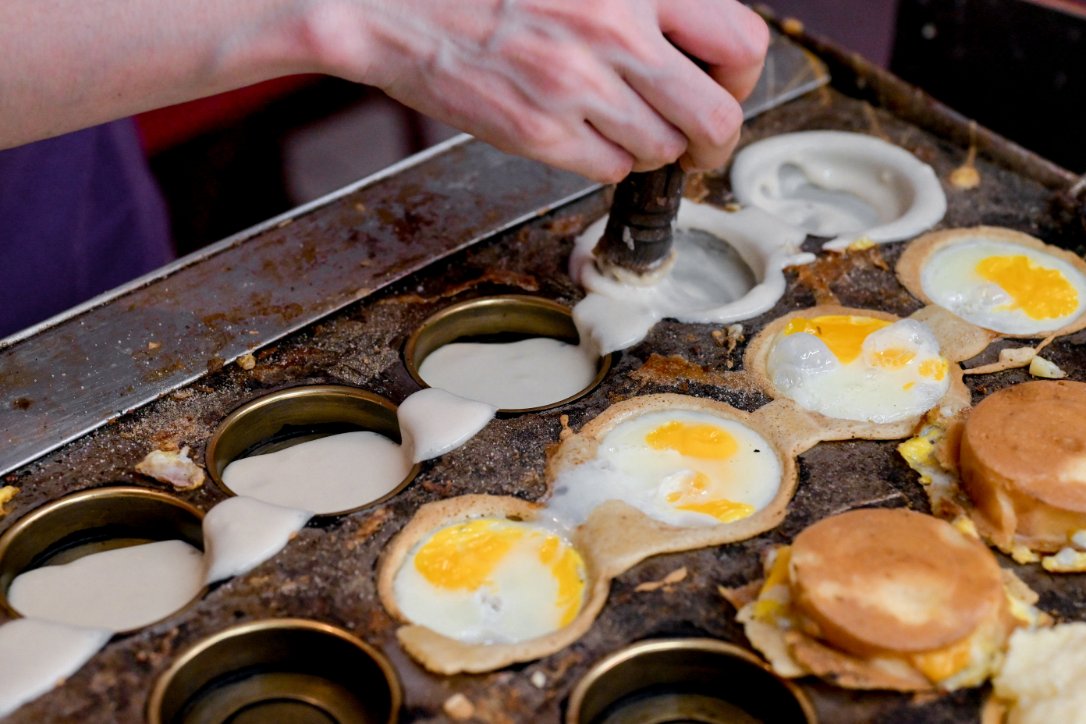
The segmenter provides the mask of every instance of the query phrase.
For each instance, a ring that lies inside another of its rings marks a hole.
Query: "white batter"
[[[304,527],[313,514],[308,511],[275,505],[244,496],[237,496],[223,501],[208,511],[203,520],[203,528],[206,565],[206,583],[209,584],[244,573],[278,553],[298,531]]]
[[[400,445],[375,432],[356,431],[333,435],[302,443],[271,453],[243,458],[230,463],[224,470],[222,476],[226,485],[236,493],[281,506],[311,511],[317,514],[328,514],[359,507],[382,497],[391,491],[405,478],[412,467]]]
[[[168,540],[116,549],[88,555],[63,565],[45,566],[22,573],[14,578],[8,592],[8,598],[12,607],[24,616],[75,626],[121,631],[136,629],[159,620],[178,610],[193,599],[204,586],[204,560],[198,549],[180,540]]]
[[[238,495],[216,505],[203,518],[205,554],[181,541],[166,541],[122,548],[86,556],[68,564],[35,569],[15,577],[8,591],[9,603],[25,617],[0,626],[0,717],[44,693],[85,664],[116,632],[134,629],[164,618],[191,601],[205,585],[245,573],[278,553],[315,513],[353,508],[382,496],[402,480],[413,465],[410,451],[375,433],[358,432],[309,441],[275,453],[243,459],[228,466],[223,478]],[[418,460],[429,459],[461,446],[489,422],[495,407],[432,389],[413,394],[400,406],[401,427]],[[249,487],[290,502],[285,503],[240,494]]]
[[[814,256],[797,251],[807,233],[756,208],[730,213],[716,207],[686,200],[681,203],[676,222],[678,230],[706,232],[676,235],[673,243],[674,261],[670,269],[647,285],[628,284],[599,272],[592,252],[603,232],[607,219],[597,221],[578,237],[570,263],[571,276],[590,293],[574,308],[574,317],[583,340],[588,339],[604,354],[628,347],[642,340],[656,322],[667,317],[690,323],[729,323],[749,319],[771,309],[785,292],[784,267],[811,262]]]
[[[409,396],[399,405],[397,413],[403,445],[414,463],[434,458],[460,447],[486,426],[496,413],[497,407],[488,403],[467,399],[436,387],[421,390]]]
[[[907,239],[939,223],[946,211],[946,198],[934,170],[904,149],[870,135],[836,131],[809,131],[778,135],[750,145],[736,155],[730,175],[733,190],[740,203],[760,208],[810,234],[832,238],[823,248],[840,252],[862,237],[878,243]]]
[[[587,347],[570,344],[556,339],[541,337],[509,343],[452,343],[439,348],[425,358],[419,368],[419,374],[430,386],[442,389],[462,397],[483,402],[500,409],[514,410],[550,405],[574,395],[589,385],[596,375],[598,359]]]
[[[74,673],[104,645],[113,634],[107,629],[89,629],[25,618],[11,621],[0,627],[0,717],[5,716],[20,706],[47,692]],[[72,591],[66,591],[66,598],[72,598]]]

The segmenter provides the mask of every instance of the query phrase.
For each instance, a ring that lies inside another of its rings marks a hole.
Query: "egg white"
[[[782,471],[776,452],[769,442],[757,432],[741,423],[704,412],[677,409],[646,413],[618,424],[600,439],[595,458],[564,472],[556,482],[554,496],[549,504],[555,514],[573,523],[584,521],[595,507],[610,499],[623,500],[656,520],[680,527],[719,525],[723,521],[704,513],[679,509],[667,499],[669,495],[683,488],[694,474],[703,473],[710,481],[710,497],[750,505],[755,513],[770,504],[780,488]],[[706,460],[683,455],[676,451],[655,449],[645,441],[648,435],[671,422],[712,425],[728,433],[737,442],[737,451],[725,460]]]
[[[921,415],[936,405],[949,389],[950,377],[948,370],[938,379],[920,374],[921,365],[926,361],[936,364],[945,364],[934,336],[923,323],[905,318],[873,332],[863,341],[862,355],[847,364],[842,364],[826,343],[814,335],[805,333],[779,334],[768,355],[767,370],[777,391],[807,409],[833,418],[886,424]],[[887,368],[876,363],[877,353],[889,350],[905,350],[915,355],[910,362],[899,368]]]

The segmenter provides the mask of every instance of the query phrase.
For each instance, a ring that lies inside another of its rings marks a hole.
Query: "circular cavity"
[[[818,625],[820,636],[842,650],[864,657],[889,652],[897,653],[933,651],[965,639],[1005,604],[1001,572],[993,555],[980,541],[962,533],[944,520],[902,509],[859,509],[824,519],[800,532],[791,547],[791,575],[796,608]]]
[[[812,261],[814,256],[797,251],[806,234],[755,208],[732,213],[713,206],[685,200],[679,209],[672,249],[673,262],[662,274],[632,284],[625,273],[621,278],[599,271],[594,252],[608,219],[600,219],[578,236],[570,261],[570,275],[590,293],[574,310],[580,327],[603,349],[622,349],[640,341],[656,321],[667,317],[690,323],[710,322],[721,323],[745,320],[770,310],[787,289],[783,267]]]
[[[0,536],[0,604],[8,614],[127,633],[167,617],[200,599],[207,590],[203,584],[201,510],[166,493],[138,487],[112,486],[73,493],[42,506],[21,518]],[[74,589],[81,591],[78,597],[67,595]]]
[[[652,518],[677,527],[709,526],[736,522],[763,510],[775,500],[782,484],[782,466],[774,446],[755,430],[738,420],[725,417],[706,409],[696,410],[676,408],[648,410],[639,415],[626,417],[601,433],[593,458],[559,476],[554,485],[554,494],[548,505],[560,518],[574,522],[586,520],[593,509],[608,499],[623,500]]]
[[[1054,551],[1066,545],[1077,531],[1086,530],[1086,383],[1062,380],[1027,382],[998,391],[981,401],[971,412],[965,423],[960,450],[961,485],[992,530],[997,541],[1005,546],[1016,535],[1038,550]]]
[[[921,322],[871,310],[855,310],[837,307],[818,307],[786,315],[767,326],[749,348],[750,367],[763,376],[773,396],[791,399],[805,409],[836,419],[886,425],[917,418],[939,403],[950,389],[954,370],[940,351],[939,344],[931,330]]]
[[[612,355],[595,356],[582,344],[570,310],[557,302],[537,297],[509,295],[469,300],[443,309],[427,318],[409,338],[404,349],[405,364],[412,377],[423,387],[435,386],[462,397],[492,404],[505,413],[535,412],[564,405],[587,394],[600,384],[610,368]]]
[[[347,632],[326,624],[303,619],[278,619],[241,624],[227,629],[189,648],[157,679],[149,697],[147,714],[150,724],[180,724],[192,722],[324,722],[342,724],[396,723],[403,695],[394,669],[379,651]]]
[[[482,644],[513,643],[538,638],[564,628],[576,618],[584,604],[587,578],[583,558],[559,530],[536,523],[491,516],[472,518],[446,523],[417,541],[405,557],[393,580],[394,598],[401,614],[414,624],[421,625],[457,641]]]
[[[815,236],[833,238],[823,248],[840,251],[861,237],[877,243],[902,240],[926,230],[941,220],[946,210],[946,197],[933,169],[904,149],[870,135],[838,131],[809,131],[779,135],[751,144],[737,154],[731,170],[731,187],[741,204],[757,207]]]
[[[567,724],[632,724],[636,722],[669,722],[676,721],[713,723],[778,722],[782,724],[813,723],[817,721],[814,709],[804,693],[792,683],[776,675],[757,657],[744,649],[713,639],[688,638],[651,640],[634,644],[611,654],[593,666],[571,692],[565,720]]]
[[[278,505],[309,511],[324,516],[339,516],[378,505],[400,492],[416,475],[420,466],[412,465],[399,444],[401,440],[395,405],[383,397],[349,386],[317,385],[291,388],[265,395],[242,405],[223,420],[207,444],[206,467],[213,481],[230,495],[245,495]]]
[[[912,242],[899,261],[896,271],[904,286],[919,298],[944,308],[972,324],[1008,336],[1034,336],[1079,329],[1086,321],[1086,262],[1072,253],[1046,244],[1038,239],[1013,230],[993,227],[978,227],[934,232]]]

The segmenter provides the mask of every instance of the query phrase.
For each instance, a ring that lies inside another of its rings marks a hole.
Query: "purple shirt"
[[[0,152],[0,335],[1,339],[164,264],[173,256],[164,204],[146,163],[132,120],[126,119]]]

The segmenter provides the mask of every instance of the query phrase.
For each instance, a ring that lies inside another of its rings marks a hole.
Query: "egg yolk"
[[[971,636],[963,640],[944,648],[931,652],[916,654],[912,655],[912,662],[921,673],[931,681],[937,683],[948,679],[962,670],[971,663],[973,656],[973,640]]]
[[[504,521],[481,519],[450,526],[436,532],[415,554],[414,564],[421,575],[434,586],[444,589],[470,591],[493,586],[495,571],[514,548],[521,544],[533,547],[541,564],[551,572],[557,583],[556,607],[560,612],[560,625],[565,626],[578,614],[582,603],[584,587],[583,560],[577,551],[564,543],[559,536],[542,532],[521,524]]]
[[[787,614],[787,606],[780,600],[764,595],[777,586],[786,586],[790,584],[790,565],[791,551],[789,546],[783,546],[778,549],[769,572],[764,581],[759,592],[759,596],[754,605],[754,615],[757,620],[773,623],[777,618]]]
[[[657,428],[646,436],[645,441],[652,448],[658,450],[672,450],[682,455],[705,460],[722,460],[733,456],[738,450],[738,444],[734,437],[724,430],[711,424],[701,423],[692,424],[679,421],[671,421]]]
[[[899,369],[903,368],[916,357],[916,353],[912,351],[898,348],[893,348],[876,352],[872,357],[872,365],[878,367],[885,369]]]
[[[930,358],[922,362],[919,366],[918,371],[921,376],[927,377],[941,382],[946,376],[948,369],[948,364],[946,360],[941,358]]]
[[[1025,255],[988,256],[976,266],[976,273],[987,281],[997,284],[1010,295],[1013,301],[1007,308],[1021,310],[1030,318],[1039,320],[1057,318],[1071,314],[1078,308],[1079,300],[1078,292],[1061,271],[1039,265]]]
[[[722,498],[709,498],[709,479],[703,472],[694,474],[679,490],[668,493],[666,500],[676,509],[709,515],[724,523],[729,523],[750,516],[754,511],[754,507],[750,504],[733,501]]]
[[[501,561],[524,536],[524,531],[492,520],[478,520],[447,527],[435,533],[427,543],[420,548],[415,557],[416,568],[432,585],[451,590],[475,590],[490,582],[493,571]]]
[[[843,315],[823,315],[812,318],[797,317],[790,320],[784,330],[784,334],[808,333],[815,336],[825,343],[841,364],[848,364],[854,361],[861,355],[863,342],[868,335],[891,324],[890,321],[861,316]],[[900,349],[898,354],[891,354],[888,363],[897,361],[901,354],[911,354]],[[904,366],[912,357],[901,362],[898,366]]]

